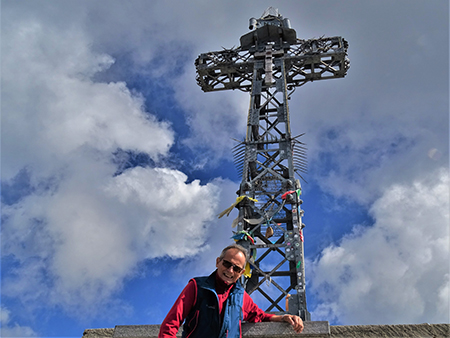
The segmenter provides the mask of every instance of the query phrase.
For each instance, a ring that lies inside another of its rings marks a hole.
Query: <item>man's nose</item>
[[[234,267],[232,264],[230,267],[225,270],[230,271],[234,273]]]

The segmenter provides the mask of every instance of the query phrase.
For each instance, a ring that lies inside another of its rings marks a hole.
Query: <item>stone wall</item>
[[[253,324],[247,323],[242,325],[243,335],[244,338],[264,338],[313,337],[318,338],[322,337],[333,338],[370,338],[387,337],[392,338],[397,337],[426,338],[446,338],[450,337],[450,324],[422,324],[400,325],[366,325],[344,326],[329,326],[327,322],[305,322],[305,330],[300,334],[296,334],[288,323],[257,323]],[[157,338],[159,330],[159,325],[136,325],[134,326],[116,326],[115,328],[89,329],[85,330],[82,338]],[[181,336],[180,332],[177,336]]]

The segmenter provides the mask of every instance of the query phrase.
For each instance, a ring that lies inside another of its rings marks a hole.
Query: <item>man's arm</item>
[[[244,316],[244,320],[250,322],[264,322],[268,321],[277,322],[286,322],[292,325],[294,330],[298,333],[302,331],[304,327],[302,319],[298,316],[288,314],[282,315],[275,315],[266,313],[257,306],[253,301],[249,295],[245,291],[244,296],[243,306]]]
[[[249,322],[254,323],[261,322],[270,321],[270,318],[275,315],[266,313],[262,310],[255,304],[250,296],[247,292],[244,293],[243,306],[243,320]]]
[[[184,320],[188,315],[193,305],[195,304],[197,287],[195,281],[191,280],[181,293],[169,312],[161,325],[159,333],[158,338],[170,338],[175,337],[180,327]]]
[[[286,322],[292,325],[294,330],[298,333],[302,332],[302,331],[304,327],[302,319],[298,316],[289,314],[284,314],[286,315],[275,315],[270,318],[270,321],[275,322]]]

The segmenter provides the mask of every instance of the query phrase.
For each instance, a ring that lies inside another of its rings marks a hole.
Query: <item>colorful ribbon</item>
[[[295,190],[292,190],[288,191],[284,193],[281,197],[284,201],[286,199],[287,195],[294,193],[298,194],[297,195],[297,197],[301,197],[300,196],[302,192],[301,188],[294,191]]]
[[[222,217],[226,214],[228,216],[236,205],[241,202],[244,198],[247,198],[254,202],[257,202],[257,200],[253,198],[248,197],[248,196],[243,195],[238,197],[237,196],[236,200],[231,206],[220,213],[218,215],[219,220]]]
[[[230,237],[233,239],[237,242],[237,241],[242,240],[249,241],[253,244],[255,244],[255,242],[251,235],[247,232],[247,231],[243,230]]]

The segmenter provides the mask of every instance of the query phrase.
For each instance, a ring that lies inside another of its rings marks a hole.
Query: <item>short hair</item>
[[[231,244],[223,249],[219,257],[219,260],[222,260],[225,256],[227,251],[231,249],[235,249],[239,251],[244,254],[246,264],[248,260],[248,253],[247,249],[242,246],[238,244]]]

